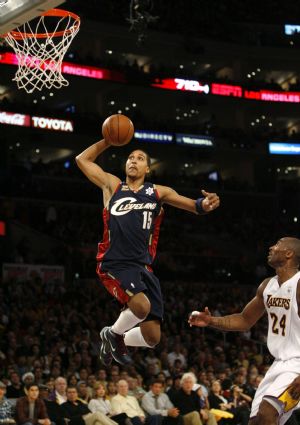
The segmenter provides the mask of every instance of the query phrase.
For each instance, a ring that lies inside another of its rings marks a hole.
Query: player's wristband
[[[202,215],[207,213],[206,212],[203,208],[202,203],[202,202],[205,198],[203,197],[199,198],[198,198],[195,203],[196,211],[197,213]]]

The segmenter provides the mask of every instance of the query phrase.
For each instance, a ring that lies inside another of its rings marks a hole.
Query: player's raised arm
[[[216,193],[210,193],[203,190],[201,191],[203,196],[196,200],[180,195],[173,189],[169,187],[158,185],[156,185],[157,190],[159,195],[162,202],[173,206],[182,209],[198,214],[208,213],[219,207],[220,203],[220,199]]]
[[[78,166],[81,170],[87,177],[92,182],[103,190],[107,190],[112,193],[115,189],[119,183],[120,179],[113,175],[104,171],[100,166],[95,163],[96,158],[106,150],[110,145],[104,138],[92,145],[86,149],[76,157],[76,161]]]
[[[203,327],[208,326],[224,331],[247,331],[262,317],[265,311],[265,307],[263,299],[263,292],[270,279],[269,278],[264,280],[257,290],[256,295],[245,307],[241,313],[220,317],[215,317],[211,315],[207,307],[206,307],[204,312],[193,312],[190,316],[188,321],[191,326]]]

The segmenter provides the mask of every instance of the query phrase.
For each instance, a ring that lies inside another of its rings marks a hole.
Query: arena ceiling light
[[[56,7],[64,2],[66,0],[0,0],[0,35],[12,30],[30,20],[51,9]]]

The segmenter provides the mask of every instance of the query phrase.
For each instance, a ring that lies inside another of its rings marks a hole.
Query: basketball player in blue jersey
[[[264,280],[258,288],[256,295],[245,307],[241,313],[220,317],[212,317],[207,307],[204,312],[193,312],[189,319],[190,326],[210,326],[223,331],[248,331],[267,311],[269,324],[267,342],[269,351],[276,358],[258,387],[252,403],[249,425],[283,425],[289,418],[294,410],[299,407],[300,395],[300,273],[299,269],[300,261],[300,240],[296,238],[286,237],[281,239],[269,249],[268,264],[277,271],[275,276]]]
[[[174,190],[168,187],[145,182],[145,177],[150,171],[150,159],[147,153],[141,150],[135,150],[129,156],[126,163],[126,181],[122,182],[119,178],[105,171],[95,163],[96,158],[109,147],[109,143],[103,139],[88,148],[76,157],[77,164],[88,179],[102,189],[104,207],[103,214],[104,228],[103,241],[98,245],[97,264],[97,273],[102,283],[111,294],[125,307],[112,327],[104,327],[100,333],[101,342],[100,358],[104,364],[110,364],[112,358],[123,365],[131,362],[126,346],[134,346],[153,347],[159,343],[161,334],[160,325],[163,315],[163,307],[161,291],[159,282],[152,272],[151,265],[156,254],[160,225],[163,215],[162,204],[166,203],[175,207],[199,214],[211,212],[219,206],[219,197],[215,194],[202,191],[203,197],[196,200],[181,196]]]

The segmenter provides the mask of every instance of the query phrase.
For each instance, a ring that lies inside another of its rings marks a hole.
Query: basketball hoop
[[[62,62],[65,54],[75,36],[79,30],[80,24],[80,18],[74,13],[58,9],[51,9],[32,22],[27,22],[23,25],[15,30],[11,31],[4,35],[5,40],[15,51],[18,61],[18,69],[13,80],[16,81],[19,89],[25,89],[27,93],[31,93],[36,89],[40,91],[44,88],[55,88],[59,89],[63,86],[68,86],[68,81],[62,76]],[[52,24],[51,33],[49,28]]]

